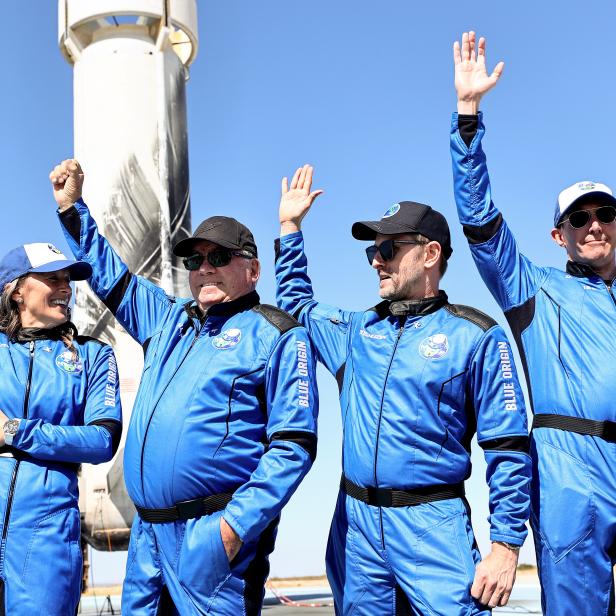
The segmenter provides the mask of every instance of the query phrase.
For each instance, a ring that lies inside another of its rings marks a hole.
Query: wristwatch
[[[20,422],[22,420],[14,418],[15,419],[10,419],[4,423],[3,428],[4,436],[6,445],[12,445],[13,439],[19,428]]]
[[[521,546],[513,544],[503,541],[497,541],[494,543],[497,543],[515,552],[519,552]]]

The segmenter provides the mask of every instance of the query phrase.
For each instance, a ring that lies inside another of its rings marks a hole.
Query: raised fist
[[[64,211],[73,205],[77,200],[81,198],[84,178],[83,171],[78,161],[74,159],[68,159],[63,161],[54,168],[49,176],[54,190],[54,197],[60,211]]]

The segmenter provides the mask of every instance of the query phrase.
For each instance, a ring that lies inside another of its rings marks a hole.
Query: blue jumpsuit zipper
[[[16,460],[10,484],[6,511],[3,525],[2,538],[3,543],[5,542],[9,525],[16,481],[20,464],[20,460]],[[28,416],[28,406],[33,367],[35,344],[34,340],[29,342],[29,360],[28,375],[26,383],[23,407],[22,418],[26,419]]]

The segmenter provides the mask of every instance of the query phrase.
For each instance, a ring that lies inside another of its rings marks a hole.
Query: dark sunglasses
[[[597,208],[585,210],[578,210],[570,214],[570,215],[562,221],[567,222],[574,228],[579,229],[587,225],[591,219],[591,214],[594,212],[596,219],[601,223],[608,224],[613,222],[616,218],[616,209],[612,206],[602,206]]]
[[[366,254],[370,265],[371,265],[378,251],[383,261],[389,261],[393,259],[396,251],[395,246],[399,244],[422,245],[426,244],[426,241],[416,240],[390,240],[382,241],[379,245],[374,244],[366,248]]]
[[[184,267],[189,271],[195,271],[199,269],[205,260],[212,266],[217,268],[227,266],[235,255],[243,258],[250,259],[254,256],[245,251],[235,251],[224,247],[220,247],[213,250],[206,255],[204,255],[197,253],[184,258],[183,261]]]

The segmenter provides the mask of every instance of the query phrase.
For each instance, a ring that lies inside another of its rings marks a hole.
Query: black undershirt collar
[[[448,303],[448,298],[446,293],[441,290],[437,296],[411,300],[400,300],[392,302],[387,302],[389,313],[394,316],[425,316],[436,311]]]
[[[260,297],[255,290],[234,300],[226,302],[221,302],[210,307],[205,315],[194,300],[185,305],[185,309],[188,315],[192,318],[196,318],[201,321],[207,316],[232,316],[238,313],[252,308],[260,303]]]
[[[569,275],[580,278],[595,278],[600,276],[590,267],[586,264],[579,263],[574,261],[567,261],[566,266],[566,271]],[[603,279],[603,282],[610,288],[614,280],[609,280]]]
[[[61,340],[63,336],[72,333],[74,338],[77,334],[77,330],[74,324],[70,321],[52,328],[23,328],[17,333],[16,340],[18,342],[26,342],[34,340]]]

